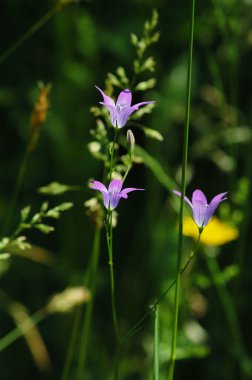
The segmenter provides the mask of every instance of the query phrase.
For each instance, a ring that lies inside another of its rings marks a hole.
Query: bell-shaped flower
[[[139,190],[143,190],[145,189],[133,188],[126,188],[122,190],[123,181],[119,180],[120,179],[115,179],[110,182],[108,189],[106,188],[104,184],[98,181],[90,181],[89,187],[93,189],[100,191],[103,197],[104,206],[109,210],[111,211],[115,209],[118,205],[119,202],[121,198],[127,199],[128,197],[128,193],[134,191]]]
[[[115,103],[113,99],[105,94],[98,86],[94,86],[99,90],[103,97],[103,102],[99,103],[103,105],[109,110],[110,114],[110,120],[113,126],[117,128],[121,128],[125,126],[131,114],[137,110],[142,106],[147,105],[145,104],[155,103],[155,101],[141,102],[131,106],[132,100],[132,94],[130,90],[126,89],[121,92],[118,97],[116,103]]]
[[[192,210],[193,216],[193,218],[198,227],[202,229],[208,224],[216,209],[222,201],[226,200],[227,199],[226,194],[227,196],[227,192],[221,193],[217,195],[213,198],[209,204],[207,203],[207,199],[202,191],[197,189],[193,193],[192,197],[192,201],[191,201],[185,196],[184,200],[188,203]],[[177,195],[181,197],[181,193],[177,191],[173,190],[173,192]]]

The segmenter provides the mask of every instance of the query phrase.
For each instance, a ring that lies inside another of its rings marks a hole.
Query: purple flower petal
[[[128,193],[132,191],[139,190],[143,190],[145,189],[133,188],[125,188],[125,189],[121,191],[122,187],[122,181],[118,179],[115,179],[110,182],[108,189],[100,182],[98,181],[91,181],[89,185],[92,189],[100,191],[103,197],[104,206],[109,210],[114,210],[117,206],[121,198],[127,199],[128,197]]]
[[[122,195],[120,196],[126,199],[128,198],[127,194],[130,192],[135,191],[143,191],[146,189],[134,188],[126,188],[122,190],[120,194]]]
[[[128,119],[132,113],[138,109],[138,108],[147,104],[154,103],[154,101],[150,101],[138,103],[131,107],[132,98],[132,94],[130,90],[126,89],[121,92],[118,97],[116,104],[112,98],[108,96],[97,86],[95,86],[101,94],[103,98],[103,102],[99,103],[106,107],[107,107],[110,113],[110,120],[112,125],[117,128],[121,128],[126,125]]]
[[[136,104],[131,107],[134,108],[134,112],[135,111],[139,109],[139,107],[149,104],[155,103],[155,101],[148,101],[144,102],[141,102]]]
[[[118,128],[121,128],[127,124],[128,119],[132,113],[139,109],[139,107],[150,103],[155,103],[154,101],[151,101],[147,102],[142,102],[137,104],[130,107],[126,107],[118,111],[117,122],[117,124]]]
[[[115,179],[111,181],[109,185],[108,191],[110,195],[117,194],[119,194],[121,190],[122,186],[122,181],[118,179]]]
[[[103,102],[98,102],[102,105],[103,105],[109,110],[110,114],[110,119],[111,123],[115,128],[117,125],[117,121],[118,113],[115,107],[110,105],[107,105],[107,104]]]
[[[204,194],[201,190],[198,189],[194,191],[192,197],[192,204],[194,204],[194,201],[200,201],[204,204],[207,205],[207,200]]]
[[[135,110],[131,106],[130,108],[124,107],[119,113],[118,111],[117,122],[117,127],[120,128],[121,128],[126,125],[127,121],[130,116]]]
[[[227,199],[225,196],[226,196],[227,192],[216,195],[214,198],[213,198],[207,208],[204,222],[204,226],[206,226],[209,222],[209,221],[214,213],[219,204],[223,201]]]
[[[193,192],[192,201],[192,202],[186,197],[185,196],[185,201],[191,206],[193,213],[193,218],[195,222],[200,228],[205,227],[208,223],[214,212],[220,203],[226,199],[227,199],[226,196],[227,192],[216,195],[212,200],[208,206],[207,201],[207,200],[204,194],[201,190],[198,189]],[[177,195],[181,197],[181,193],[177,191],[173,190],[173,192]]]
[[[193,217],[196,224],[200,227],[202,227],[204,224],[205,219],[206,215],[207,204],[206,204],[199,200],[194,200],[193,203]]]
[[[227,192],[223,192],[225,193],[221,193],[217,195],[211,200],[210,204],[210,206],[212,202],[219,202],[223,201],[227,199],[226,194],[227,196]]]
[[[122,107],[130,107],[131,105],[132,99],[132,95],[130,90],[126,89],[119,94],[116,104],[116,107],[119,106],[121,110]]]
[[[106,208],[107,209],[111,208],[110,207],[110,197],[109,193],[102,192],[103,199],[104,205]]]
[[[103,197],[104,206],[108,209],[109,205],[109,199],[110,199],[108,191],[106,187],[101,182],[97,181],[90,181],[89,187],[92,188],[92,189],[100,191]]]
[[[190,206],[192,209],[193,207],[191,202],[188,198],[188,197],[185,196],[184,199]],[[177,190],[172,190],[174,193],[180,197],[182,196],[181,192],[175,191]]]
[[[113,210],[117,207],[121,197],[120,194],[114,194],[110,196],[109,210]]]
[[[89,187],[95,190],[97,190],[103,193],[104,191],[104,193],[108,193],[108,191],[106,187],[101,182],[97,181],[93,180],[95,181],[91,181],[90,180]]]
[[[105,94],[98,86],[95,86],[100,92],[102,94],[104,101],[104,105],[107,106],[111,106],[115,108],[116,108],[114,100],[110,97]]]

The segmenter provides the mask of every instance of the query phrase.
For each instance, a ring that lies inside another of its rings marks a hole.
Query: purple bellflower
[[[130,90],[126,89],[121,92],[118,97],[116,103],[115,103],[113,99],[105,94],[98,86],[94,86],[99,90],[103,97],[103,102],[98,102],[105,106],[109,110],[110,114],[110,120],[112,124],[115,128],[121,128],[125,126],[130,115],[137,110],[142,106],[147,105],[145,104],[156,103],[153,101],[141,102],[131,106],[132,99],[132,95]]]
[[[222,201],[226,200],[227,198],[226,196],[227,192],[221,193],[217,195],[213,198],[209,204],[207,203],[207,199],[202,191],[197,189],[193,193],[192,197],[192,201],[191,201],[185,196],[184,200],[189,204],[192,210],[193,214],[193,219],[200,229],[202,229],[208,224],[216,209]],[[181,193],[177,191],[173,190],[173,192],[177,195],[181,197]]]
[[[100,191],[103,197],[104,206],[110,211],[114,210],[117,206],[121,198],[127,199],[128,197],[127,193],[138,190],[143,190],[145,189],[133,188],[126,188],[122,190],[123,181],[119,180],[120,179],[115,179],[110,182],[108,189],[105,186],[105,185],[98,181],[91,181],[89,185],[92,189]]]

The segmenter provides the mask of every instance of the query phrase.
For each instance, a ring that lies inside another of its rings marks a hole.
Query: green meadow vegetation
[[[2,0],[0,5],[2,41],[0,51],[0,158],[0,380],[174,380],[248,380],[252,378],[251,313],[252,265],[251,246],[252,115],[251,110],[252,0],[163,1],[127,0],[106,2],[101,0],[61,0],[38,2],[27,0]]]

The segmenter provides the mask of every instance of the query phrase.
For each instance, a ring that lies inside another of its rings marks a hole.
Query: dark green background
[[[56,232],[46,237],[38,233],[29,233],[28,239],[56,253],[57,261],[51,268],[20,258],[12,258],[8,270],[1,274],[1,288],[11,297],[23,303],[32,313],[43,306],[51,294],[73,284],[80,284],[88,261],[93,234],[93,228],[85,214],[83,203],[94,194],[86,187],[89,177],[101,179],[101,163],[92,158],[85,147],[91,139],[89,131],[95,124],[89,109],[101,100],[95,85],[103,88],[107,72],[114,72],[118,66],[124,66],[130,75],[135,54],[128,38],[131,32],[141,35],[144,22],[151,14],[154,6],[160,14],[159,29],[161,33],[160,41],[150,49],[157,63],[156,70],[157,86],[145,95],[145,99],[157,101],[153,114],[144,118],[144,124],[160,131],[164,137],[164,143],[147,140],[137,133],[138,142],[161,163],[165,171],[177,181],[182,158],[183,120],[185,101],[185,84],[190,15],[190,2],[185,0],[169,1],[153,1],[135,0],[109,1],[95,0],[70,6],[61,11],[0,65],[0,222],[4,222],[17,173],[29,132],[29,118],[37,93],[36,83],[40,80],[53,84],[47,121],[43,127],[38,147],[30,159],[12,227],[18,222],[20,208],[31,203],[34,212],[45,198],[35,192],[38,188],[54,180],[82,187],[81,192],[74,192],[49,200],[52,204],[67,201],[73,201],[75,206],[56,223]],[[246,126],[249,137],[251,133],[251,27],[252,5],[245,1],[221,1],[196,1],[196,16],[192,100],[192,119],[189,155],[189,176],[188,195],[196,188],[201,188],[209,199],[217,193],[229,191],[230,210],[237,210],[248,219],[240,224],[242,233],[239,242],[226,245],[219,258],[221,267],[232,264],[238,251],[244,248],[245,262],[241,271],[239,293],[233,293],[234,285],[232,281],[228,286],[234,298],[248,350],[252,355],[250,326],[251,276],[250,197],[240,206],[231,195],[239,193],[238,184],[242,177],[250,184],[251,172],[251,138],[239,141],[236,133],[234,144],[227,144],[220,134],[234,127]],[[174,199],[147,168],[142,165],[136,167],[128,177],[127,186],[144,187],[147,192],[133,194],[127,202],[122,200],[119,209],[119,222],[115,234],[115,265],[118,314],[122,324],[129,327],[145,310],[152,299],[164,289],[173,277],[175,272],[177,234],[176,229],[177,218],[172,205]],[[210,354],[203,359],[188,359],[178,363],[175,378],[214,379],[241,379],[228,348],[232,343],[215,289],[211,288],[203,292],[209,305],[207,314],[199,321],[209,334]],[[90,347],[87,379],[109,379],[113,346],[106,245],[103,235],[97,296]],[[2,0],[0,5],[1,23],[1,53],[15,42],[24,32],[53,6],[52,1]],[[39,326],[53,363],[54,371],[51,379],[60,379],[74,315],[50,317]],[[130,380],[151,378],[151,358],[147,356],[143,343],[152,337],[151,317],[127,346],[121,378]],[[20,339],[0,355],[0,379],[45,379],[37,371],[24,340]],[[204,100],[204,86],[215,86],[223,95],[223,107],[214,107]],[[15,327],[13,322],[2,306],[0,312],[0,337]],[[222,167],[212,158],[220,149],[236,164],[232,170]],[[185,298],[181,321],[192,318]],[[231,125],[227,120],[233,109],[237,110],[237,122]],[[206,272],[203,259],[199,258],[194,270]],[[208,151],[202,143],[204,137],[208,148],[214,136],[217,140]],[[171,318],[164,305],[162,321]],[[162,372],[167,374],[167,360],[162,366]],[[135,101],[142,98],[142,94],[132,94]],[[228,104],[235,108],[224,108]]]

